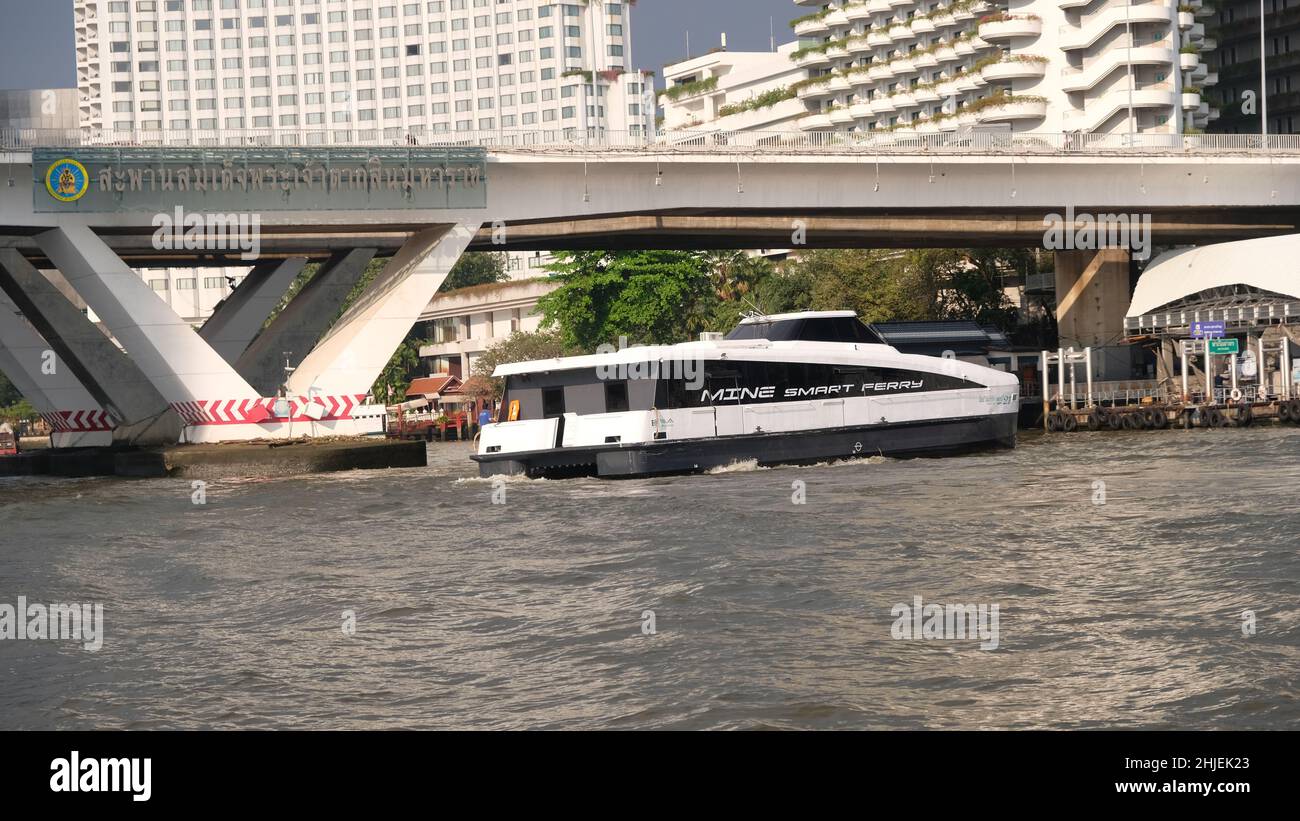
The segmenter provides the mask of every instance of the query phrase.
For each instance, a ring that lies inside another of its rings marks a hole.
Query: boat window
[[[542,393],[543,414],[543,418],[553,418],[561,416],[565,413],[564,389],[560,387],[545,388]]]
[[[769,341],[812,341],[877,344],[881,342],[878,336],[857,318],[847,316],[843,317],[814,317],[802,319],[751,322],[738,325],[726,338],[732,340],[765,339]]]
[[[800,334],[804,325],[804,320],[762,321],[740,324],[727,335],[726,339],[735,340],[764,339],[770,341],[794,341],[802,338]]]
[[[855,317],[842,317],[834,319],[839,342],[851,342],[873,344],[881,343],[880,338],[864,324]]]
[[[605,382],[605,413],[625,412],[629,410],[627,383],[623,381],[611,382]]]

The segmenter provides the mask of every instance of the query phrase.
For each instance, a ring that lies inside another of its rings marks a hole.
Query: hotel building
[[[1202,0],[854,0],[833,3],[794,0],[810,12],[792,23],[800,44],[788,55],[805,76],[786,87],[805,107],[795,126],[804,132],[894,130],[932,132],[976,128],[1024,133],[1189,133],[1204,128],[1220,114],[1202,98],[1202,90],[1218,81],[1205,59],[1217,44],[1206,33],[1205,22],[1215,11]],[[696,98],[726,95],[725,83],[704,70],[682,91],[661,96],[669,107],[695,104]],[[708,124],[721,129],[747,128],[729,112]]]

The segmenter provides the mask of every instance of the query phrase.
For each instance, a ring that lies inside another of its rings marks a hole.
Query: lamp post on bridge
[[[1266,66],[1265,11],[1264,0],[1260,0],[1259,4],[1260,12],[1260,75],[1261,82],[1260,93],[1261,128],[1261,135],[1263,147],[1267,148],[1268,140],[1267,108]]]

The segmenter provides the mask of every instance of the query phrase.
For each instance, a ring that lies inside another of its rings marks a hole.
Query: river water
[[[738,467],[710,475],[626,481],[479,481],[464,445],[432,445],[429,468],[208,484],[205,505],[194,505],[189,481],[0,479],[0,603],[102,603],[103,647],[94,653],[73,641],[0,640],[0,728],[1300,728],[1300,466],[1296,428],[1023,436],[1018,450],[945,459],[869,460],[799,468]],[[922,603],[998,605],[998,647],[985,650],[978,638],[895,638],[894,605]],[[1254,635],[1242,634],[1247,610],[1254,612]]]

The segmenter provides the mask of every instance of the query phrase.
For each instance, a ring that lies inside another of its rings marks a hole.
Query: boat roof
[[[766,315],[754,315],[745,317],[740,321],[740,325],[813,318],[833,318],[852,317],[856,318],[857,314],[851,310],[838,310],[836,311],[808,311]]]
[[[870,351],[897,356],[903,355],[891,346],[880,344],[807,341],[791,341],[773,342],[762,339],[697,341],[668,345],[633,346],[604,353],[502,364],[493,373],[494,377],[562,370],[575,370],[595,367],[658,361],[734,358],[747,360],[765,358],[778,361],[801,359],[814,356],[820,361],[835,362],[842,357],[845,363],[853,361],[854,352]]]

